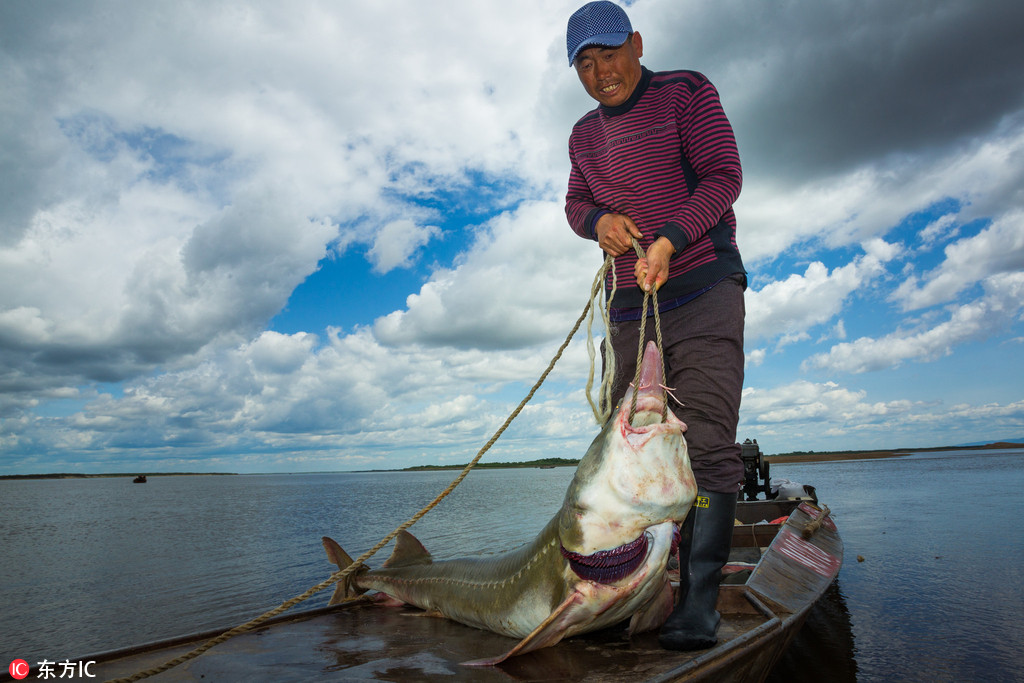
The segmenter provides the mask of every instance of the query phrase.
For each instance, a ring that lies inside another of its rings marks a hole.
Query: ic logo
[[[20,659],[14,659],[9,666],[9,674],[13,679],[20,680],[25,678],[29,675],[30,667],[26,660]]]

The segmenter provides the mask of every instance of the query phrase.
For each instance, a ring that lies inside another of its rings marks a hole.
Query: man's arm
[[[575,159],[570,140],[570,155],[571,167],[565,209],[569,224],[576,233],[585,238],[595,240],[604,251],[614,256],[618,256],[632,248],[632,238],[640,239],[643,235],[632,219],[623,214],[614,213],[595,204],[592,193]]]
[[[570,226],[577,234],[586,239],[597,240],[596,223],[602,214],[608,213],[595,204],[592,192],[583,175],[576,161],[571,137],[569,143],[569,155],[571,166],[565,203],[566,216]]]
[[[717,224],[739,196],[742,183],[742,171],[733,129],[722,107],[717,90],[707,81],[693,95],[684,113],[681,135],[682,151],[689,161],[697,177],[697,184],[694,192],[680,211],[656,232],[670,241],[676,253],[701,237]]]

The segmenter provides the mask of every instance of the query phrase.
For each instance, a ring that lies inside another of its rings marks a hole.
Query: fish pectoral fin
[[[661,590],[633,614],[628,629],[628,636],[658,628],[665,622],[672,611],[674,606],[674,594],[670,583],[666,580]]]
[[[572,609],[583,604],[586,597],[581,592],[575,591],[551,612],[546,619],[512,649],[498,657],[464,662],[462,664],[466,666],[492,666],[500,663],[511,657],[535,650],[554,645],[563,638],[568,628],[579,621],[580,610]],[[593,616],[588,610],[586,615]]]
[[[395,568],[415,565],[432,564],[432,557],[419,540],[409,532],[403,530],[397,534],[394,549],[390,557],[384,562],[383,567],[388,568]]]

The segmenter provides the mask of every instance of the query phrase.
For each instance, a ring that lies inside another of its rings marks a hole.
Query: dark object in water
[[[147,483],[147,479],[146,475],[139,475],[133,479],[133,483]]]

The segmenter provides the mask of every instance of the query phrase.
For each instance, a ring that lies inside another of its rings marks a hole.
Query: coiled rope
[[[598,424],[603,425],[610,416],[613,408],[611,401],[611,390],[616,371],[615,355],[611,343],[609,306],[617,290],[617,273],[614,266],[614,257],[607,253],[605,259],[594,280],[588,305],[590,311],[587,327],[587,347],[590,360],[590,368],[585,391],[586,397]],[[652,302],[657,344],[662,363],[662,376],[665,377],[664,350],[656,286],[650,291],[645,291],[641,315],[641,321],[633,387],[639,386],[646,335],[648,303]],[[592,330],[593,314],[594,309],[600,310],[605,331],[603,360],[604,364],[603,376],[596,401],[591,395],[595,375],[596,361]],[[607,291],[603,286],[610,270],[612,281],[611,288],[603,305],[592,305],[595,300],[599,301],[601,292]],[[636,239],[632,237],[632,247],[640,260],[647,255]],[[629,418],[631,423],[635,415],[638,390],[633,392]],[[668,402],[663,405],[662,420],[666,417]]]
[[[595,278],[590,297],[582,313],[546,368],[526,395],[501,426],[453,481],[427,505],[383,538],[374,546],[356,559],[346,568],[335,572],[322,582],[259,616],[211,639],[194,649],[162,664],[124,678],[110,679],[105,683],[132,683],[161,673],[196,658],[210,649],[236,636],[247,632],[344,579],[364,565],[366,561],[403,531],[414,525],[456,488],[520,413],[549,375],[585,319],[588,319],[587,345],[591,360],[591,367],[586,390],[588,400],[599,423],[603,423],[611,413],[610,397],[611,381],[614,375],[614,359],[608,333],[609,316],[607,303],[614,295],[617,283],[613,257],[607,255]],[[590,396],[594,376],[595,356],[591,332],[594,308],[600,308],[605,328],[605,370],[597,406]],[[638,384],[643,351],[647,305],[652,293],[646,292],[645,296],[636,374],[633,385]],[[599,298],[609,268],[612,272],[613,288],[604,305],[594,307],[594,300]],[[657,296],[655,291],[653,298],[659,350],[662,346],[660,324],[657,309]],[[638,257],[643,258],[645,252],[634,238],[633,245]],[[629,420],[635,414],[636,396],[635,391]]]

